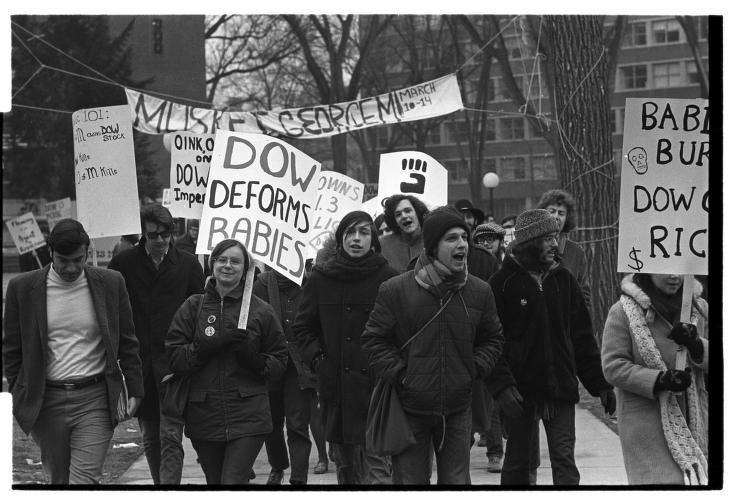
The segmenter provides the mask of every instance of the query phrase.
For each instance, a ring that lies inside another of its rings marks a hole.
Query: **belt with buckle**
[[[75,390],[85,388],[96,384],[101,382],[106,379],[104,374],[99,374],[89,379],[80,381],[73,381],[68,382],[60,381],[53,381],[47,380],[46,383],[47,386],[53,388],[59,388],[67,390]]]

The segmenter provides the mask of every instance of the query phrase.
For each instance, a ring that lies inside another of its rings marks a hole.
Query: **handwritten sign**
[[[68,197],[52,202],[47,202],[45,205],[45,215],[50,229],[52,229],[59,220],[72,217],[72,204],[71,199]]]
[[[174,217],[179,217],[193,219],[200,219],[202,213],[214,142],[214,135],[206,134],[201,135],[183,132],[178,132],[172,135],[171,151],[170,186],[172,197],[170,211]]]
[[[384,209],[381,203],[382,200],[377,196],[376,196],[363,202],[361,209],[366,212],[374,219],[382,213],[383,213]]]
[[[159,134],[176,131],[187,131],[200,134],[215,133],[216,128],[231,131],[274,135],[302,139],[319,138],[375,126],[430,118],[454,112],[463,107],[456,75],[452,74],[384,94],[348,102],[274,111],[242,112],[226,112],[188,106],[161,99],[129,89],[125,89],[134,127],[139,131],[151,134]]]
[[[97,238],[94,242],[94,247],[97,258],[97,266],[103,266],[108,264],[113,256],[113,251],[116,244],[120,241],[120,237],[116,236],[111,237]],[[93,259],[92,248],[88,248],[87,260],[87,264],[91,264],[95,261]]]
[[[448,199],[448,172],[440,163],[430,156],[424,153],[415,151],[403,151],[383,154],[380,157],[380,162],[378,188],[378,196],[380,200],[395,194],[410,194],[424,202],[429,208],[447,205]]]
[[[318,181],[318,194],[312,220],[311,230],[309,236],[309,246],[307,255],[311,258],[316,256],[325,241],[331,236],[344,216],[353,210],[361,210],[364,185],[360,182],[340,173],[329,171],[321,171]]]
[[[43,246],[46,244],[43,234],[32,212],[27,212],[17,217],[6,221],[6,225],[17,249],[19,254],[25,254]]]
[[[162,191],[162,203],[161,201],[162,206],[168,209],[170,209],[170,213],[171,213],[171,209],[173,196],[172,193],[172,189],[168,188],[163,188]]]
[[[141,232],[134,146],[130,115],[126,105],[77,110],[73,115],[75,181],[77,204],[77,218],[85,228],[91,238],[137,233]]]
[[[709,101],[702,99],[637,99],[627,98],[626,103],[621,182],[618,257],[618,272],[641,272],[663,274],[707,274],[709,190],[708,178],[709,164]]]
[[[299,150],[280,140],[264,135],[238,133],[217,129],[196,250],[196,254],[210,254],[215,245],[224,239],[232,238],[242,242],[254,258],[267,264],[296,283],[301,284],[304,271],[310,230],[317,197],[320,174],[320,164]]]

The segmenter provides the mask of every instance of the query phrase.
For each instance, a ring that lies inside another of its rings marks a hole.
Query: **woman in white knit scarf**
[[[618,427],[629,484],[664,484],[707,485],[708,395],[706,384],[709,354],[707,302],[700,298],[702,287],[695,280],[690,323],[680,323],[683,276],[638,274],[626,277],[621,284],[622,294],[620,300],[610,308],[602,339],[602,361],[605,378],[616,388]],[[686,353],[686,366],[679,371],[676,365],[677,353],[680,349]]]

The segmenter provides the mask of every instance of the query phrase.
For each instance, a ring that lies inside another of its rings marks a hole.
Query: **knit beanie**
[[[438,242],[448,230],[454,227],[461,227],[467,234],[468,238],[470,235],[470,229],[463,217],[458,211],[450,207],[441,207],[431,211],[424,219],[422,233],[426,255],[435,255],[436,246]]]
[[[533,209],[522,212],[517,218],[515,226],[515,243],[517,244],[525,242],[550,233],[558,233],[559,226],[556,218],[546,210],[540,209]]]
[[[473,240],[476,241],[480,237],[487,235],[491,235],[500,238],[504,238],[506,232],[504,228],[493,222],[478,225],[473,234]]]
[[[369,222],[371,231],[371,247],[374,249],[375,253],[381,253],[381,246],[378,235],[378,231],[371,216],[366,212],[359,210],[350,212],[343,217],[338,226],[335,233],[335,237],[337,244],[337,248],[341,248],[343,244],[344,234],[347,229],[361,222]]]

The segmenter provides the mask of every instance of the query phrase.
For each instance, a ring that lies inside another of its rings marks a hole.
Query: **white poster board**
[[[19,254],[24,254],[46,245],[46,241],[36,220],[32,212],[27,212],[17,217],[6,221],[6,225],[17,249]]]
[[[415,151],[405,151],[381,154],[380,161],[378,185],[378,198],[382,200],[387,197],[396,194],[407,194],[415,196],[426,204],[429,208],[433,208],[446,205],[448,201],[448,172],[440,163],[430,156],[424,153]]]
[[[362,204],[361,209],[366,212],[374,219],[383,213],[384,208],[381,203],[381,199],[377,196],[368,199]]]
[[[141,232],[139,212],[139,206],[133,136],[130,113],[127,105],[77,110],[73,115],[75,180],[77,207],[77,219],[82,223],[90,238],[137,233]]]
[[[170,209],[171,214],[172,198],[173,200],[172,191],[170,188],[163,188],[162,193],[162,203],[161,201],[162,206],[168,209]]]
[[[626,102],[621,182],[618,250],[618,272],[640,272],[662,274],[708,274],[708,234],[709,186],[708,181],[709,159],[709,101],[704,99],[639,99],[627,98]]]
[[[172,196],[170,210],[173,216],[191,219],[200,219],[202,213],[215,136],[211,134],[196,134],[184,132],[176,132],[172,134],[171,149],[170,187]]]
[[[327,239],[331,236],[344,216],[351,211],[361,210],[364,184],[343,174],[331,171],[321,171],[318,181],[318,193],[309,236],[308,258],[314,258]]]
[[[301,284],[307,258],[308,238],[317,197],[320,169],[320,163],[283,141],[265,135],[240,133],[217,130],[196,251],[197,254],[210,254],[215,245],[224,239],[233,238],[243,243],[254,258],[267,264],[296,283]]]
[[[45,215],[49,226],[49,230],[53,229],[56,223],[61,220],[67,218],[72,218],[72,204],[71,199],[68,197],[52,202],[47,202],[45,205]]]

